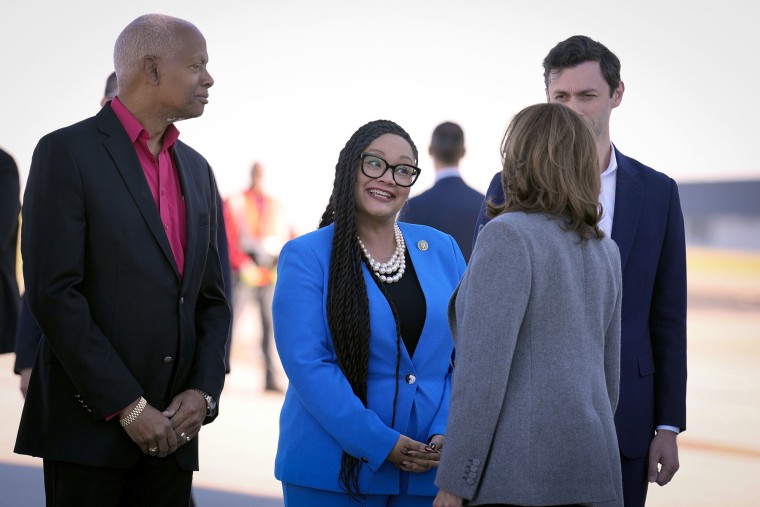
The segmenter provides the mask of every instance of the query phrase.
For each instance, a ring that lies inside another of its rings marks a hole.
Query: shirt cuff
[[[662,430],[668,430],[678,434],[680,433],[680,428],[674,427],[675,426],[663,425],[658,425],[656,428],[657,431]]]

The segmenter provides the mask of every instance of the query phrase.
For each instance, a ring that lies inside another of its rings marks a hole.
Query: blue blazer
[[[615,418],[620,450],[628,458],[646,457],[656,425],[667,425],[686,429],[686,312],[687,294],[684,225],[677,186],[672,179],[615,150],[618,165],[612,236],[620,251],[623,277],[620,396]],[[489,184],[487,196],[503,204],[504,198],[499,172]],[[484,202],[475,235],[487,221]]]
[[[472,238],[481,204],[485,196],[476,190],[470,187],[459,177],[445,177],[436,182],[433,187],[410,199],[401,211],[401,220],[406,222],[427,225],[435,228],[453,236],[457,242],[467,263],[472,252]]]
[[[447,304],[466,267],[454,238],[429,227],[399,223],[426,300],[425,324],[413,358],[402,348],[399,373],[400,377],[395,426],[391,427],[396,370],[396,327],[390,306],[364,265],[363,274],[369,298],[371,335],[368,382],[368,408],[358,399],[337,363],[326,312],[327,291],[333,234],[333,225],[312,232],[288,242],[280,253],[273,305],[273,320],[276,345],[289,383],[281,413],[279,441],[274,473],[280,481],[330,491],[340,491],[339,475],[342,450],[364,461],[359,478],[360,491],[367,494],[399,494],[400,471],[385,460],[401,434],[425,443],[433,434],[445,434],[450,398],[450,362],[453,346],[447,318]],[[438,490],[433,483],[435,473],[434,469],[424,474],[409,474],[408,494],[434,496]],[[404,380],[410,373],[417,378],[412,384]],[[422,239],[427,242],[427,249],[420,248]]]

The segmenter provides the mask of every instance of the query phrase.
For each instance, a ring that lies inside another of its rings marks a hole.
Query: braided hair
[[[386,120],[376,120],[363,125],[350,138],[341,152],[336,166],[333,190],[319,224],[319,229],[334,223],[334,236],[332,246],[326,308],[331,335],[339,366],[349,382],[355,395],[367,406],[367,384],[369,363],[370,335],[369,302],[361,266],[365,261],[358,243],[358,235],[355,210],[355,191],[360,154],[377,138],[385,134],[398,135],[407,141],[411,147],[416,161],[418,154],[417,149],[407,132],[393,122]],[[339,482],[351,498],[362,497],[357,483],[362,462],[344,451],[342,455]],[[396,369],[396,391],[394,395],[392,427],[395,423],[395,417],[401,347],[399,319],[395,307],[390,303],[396,323],[397,348]]]

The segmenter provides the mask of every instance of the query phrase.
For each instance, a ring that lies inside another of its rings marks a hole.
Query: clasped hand
[[[206,404],[202,395],[195,390],[186,390],[175,397],[167,408],[162,412],[148,404],[137,419],[124,428],[128,435],[140,448],[144,453],[160,457],[164,457],[175,452],[178,448],[187,443],[198,434],[206,414]],[[128,414],[136,404],[135,402],[121,412],[120,417]]]
[[[443,444],[443,435],[438,435],[434,436],[429,445],[416,441],[404,435],[401,435],[386,459],[400,469],[408,472],[423,473],[428,471],[432,468],[438,466],[440,459],[440,450]]]

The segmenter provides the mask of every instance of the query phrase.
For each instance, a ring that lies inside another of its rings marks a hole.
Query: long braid
[[[398,315],[397,310],[391,299],[389,298],[389,294],[384,284],[378,284],[390,307],[394,318],[396,329],[396,351],[397,353],[395,369],[395,387],[393,405],[391,428],[395,427],[396,413],[396,407],[399,389],[401,346],[402,339],[401,334],[400,319]],[[365,260],[365,265],[370,269],[369,262]]]
[[[358,236],[355,215],[355,192],[359,155],[376,138],[389,133],[401,136],[410,144],[416,159],[417,151],[410,137],[400,126],[388,120],[376,120],[361,127],[349,140],[341,152],[336,166],[333,191],[319,224],[320,229],[334,223],[334,236],[332,246],[326,308],[329,326],[339,366],[349,382],[355,395],[367,406],[367,387],[370,351],[370,320],[367,290],[362,270],[363,256],[358,244]],[[342,455],[339,482],[352,499],[362,498],[358,482],[362,461],[344,451]],[[393,407],[393,424],[395,424],[396,404],[398,394],[400,359],[400,326],[396,309],[391,305],[396,323],[397,345],[396,372],[396,389]]]

